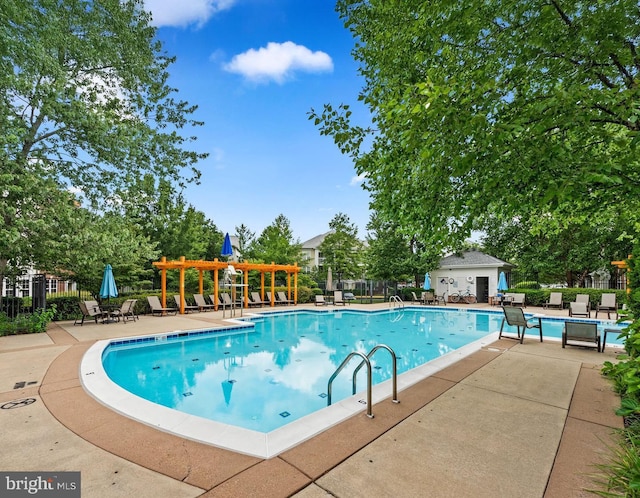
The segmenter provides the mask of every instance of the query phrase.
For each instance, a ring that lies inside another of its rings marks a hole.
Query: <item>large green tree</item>
[[[362,244],[358,237],[358,230],[356,225],[352,223],[347,215],[343,213],[337,213],[329,223],[330,232],[326,236],[319,246],[319,250],[324,260],[323,268],[327,271],[331,266],[333,278],[337,277],[339,283],[342,279],[357,278],[362,276],[363,267],[362,260]]]
[[[276,217],[273,223],[265,228],[252,245],[252,249],[250,252],[251,258],[268,263],[272,263],[285,265],[297,263],[301,265],[303,259],[300,240],[294,238],[290,225],[290,221],[282,213]]]
[[[191,138],[183,138],[182,130],[198,124],[189,117],[196,108],[174,98],[175,90],[167,84],[169,67],[173,60],[165,54],[140,0],[0,0],[0,187],[0,278],[8,263],[49,267],[51,262],[38,260],[47,251],[33,251],[34,234],[58,236],[50,230],[49,216],[58,209],[57,203],[68,203],[67,191],[73,191],[82,205],[100,214],[120,205],[131,193],[131,186],[146,173],[179,185],[199,177],[194,164],[204,156],[185,148]],[[183,168],[190,168],[191,173],[184,175]]]
[[[632,234],[636,231],[633,222],[618,210],[617,206],[603,206],[600,212],[586,216],[582,211],[575,212],[573,204],[560,205],[554,213],[534,211],[506,219],[494,214],[486,215],[483,227],[486,234],[483,238],[484,248],[487,252],[500,258],[517,264],[519,270],[536,278],[543,283],[565,283],[571,286],[580,287],[589,273],[602,269],[611,269],[611,261],[625,259],[632,249]]]
[[[343,152],[353,155],[358,173],[365,173],[376,209],[388,220],[396,220],[404,232],[417,235],[430,247],[455,246],[469,234],[478,218],[489,210],[510,217],[534,206],[550,212],[561,204],[579,199],[586,213],[596,213],[602,205],[613,204],[628,212],[638,211],[640,171],[638,155],[640,43],[640,11],[635,0],[572,1],[512,0],[448,2],[365,0],[339,0],[337,9],[357,42],[353,54],[366,81],[359,97],[370,110],[374,124],[366,129],[351,122],[351,111],[345,104],[335,108],[331,104],[309,114],[323,133],[332,136]]]

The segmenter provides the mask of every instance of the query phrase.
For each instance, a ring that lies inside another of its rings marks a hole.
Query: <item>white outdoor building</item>
[[[447,296],[455,292],[462,292],[468,291],[477,296],[478,302],[488,302],[488,297],[496,295],[499,275],[502,270],[507,276],[514,265],[494,257],[478,251],[468,251],[463,253],[450,255],[441,259],[439,268],[430,273],[431,285],[437,295],[447,294]]]

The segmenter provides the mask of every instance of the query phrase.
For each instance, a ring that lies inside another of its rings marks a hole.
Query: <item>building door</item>
[[[479,303],[488,303],[489,293],[489,277],[477,277],[476,282],[476,291],[477,299]]]

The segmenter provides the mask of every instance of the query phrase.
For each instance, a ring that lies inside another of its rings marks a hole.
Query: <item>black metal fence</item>
[[[602,290],[612,289],[619,290],[623,290],[627,288],[627,275],[625,269],[613,269],[612,271],[592,272],[581,278],[577,274],[572,282],[559,282],[551,284],[547,284],[542,281],[539,274],[523,272],[517,270],[513,270],[506,275],[509,288],[515,288],[528,282],[537,283],[542,287],[557,287],[590,288]]]

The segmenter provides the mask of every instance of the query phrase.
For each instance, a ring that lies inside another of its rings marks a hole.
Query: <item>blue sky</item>
[[[369,216],[369,194],[363,190],[349,157],[342,156],[330,137],[322,136],[307,115],[311,108],[320,110],[325,103],[351,105],[361,123],[366,122],[368,114],[356,99],[363,82],[351,55],[354,40],[335,12],[335,1],[328,0],[145,0],[166,52],[178,58],[170,68],[170,84],[179,89],[178,97],[200,106],[194,118],[205,122],[204,126],[195,130],[197,150],[209,152],[211,156],[197,165],[202,173],[201,186],[190,185],[184,193],[187,201],[206,214],[222,232],[235,233],[235,227],[243,223],[258,235],[282,213],[290,220],[294,236],[302,242],[328,230],[328,222],[339,212],[346,213],[359,230],[362,239]]]

